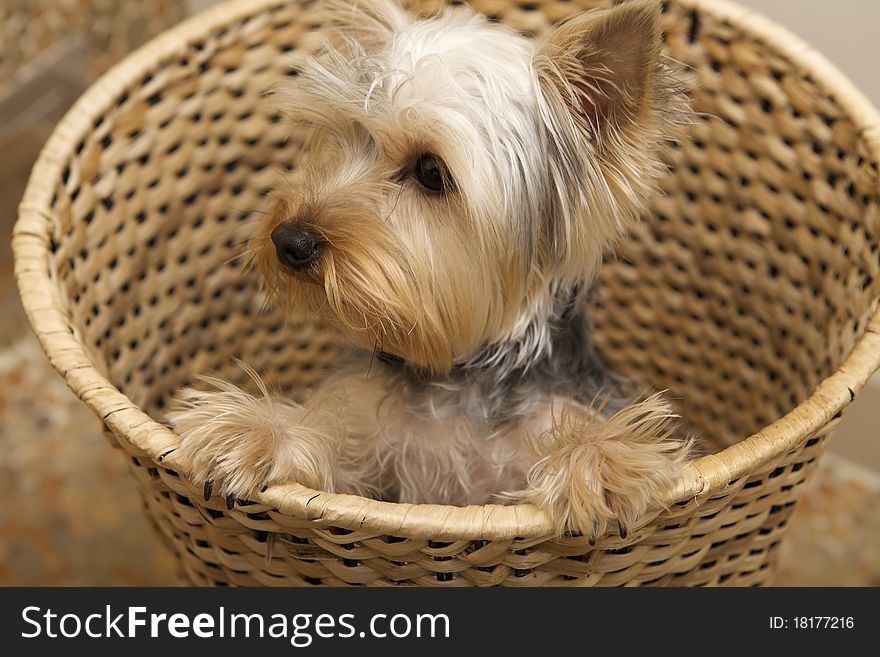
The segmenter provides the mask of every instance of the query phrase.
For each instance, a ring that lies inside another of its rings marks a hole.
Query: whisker
[[[249,255],[249,257],[242,267],[242,272],[246,272],[250,271],[253,267],[258,255],[255,251],[250,253],[246,252],[242,254],[242,256]]]
[[[240,240],[234,241],[231,244],[231,246],[244,246],[249,244],[251,240],[252,239],[248,237],[248,238]]]
[[[227,265],[232,263],[235,261],[248,255],[246,251],[235,255],[223,261],[222,265]]]
[[[379,344],[378,338],[374,344],[367,370],[365,377],[365,381],[369,379],[372,367],[377,354]]]
[[[258,314],[262,315],[268,312],[271,295],[268,293],[261,303],[259,309]]]
[[[244,220],[240,220],[238,224],[234,226],[233,230],[245,228],[249,228],[264,223],[265,219],[261,217],[255,217],[250,219]]]
[[[386,216],[383,220],[385,224],[396,209],[398,205],[403,192],[403,186],[400,186],[393,206]]]
[[[270,215],[272,212],[261,210],[255,208],[249,210],[240,208],[233,206],[226,206],[226,209],[232,210],[241,214],[255,214]]]

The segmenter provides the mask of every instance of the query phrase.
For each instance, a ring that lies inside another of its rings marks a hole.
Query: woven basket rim
[[[167,30],[124,59],[91,86],[60,121],[44,147],[30,175],[13,232],[15,275],[22,303],[33,330],[54,368],[64,377],[72,391],[97,414],[112,431],[159,464],[186,475],[186,470],[171,452],[179,441],[172,431],[148,415],[100,374],[66,319],[63,298],[50,265],[51,204],[54,187],[66,159],[84,134],[93,128],[94,119],[110,109],[125,89],[163,62],[179,56],[183,48],[228,25],[290,3],[290,0],[228,0]],[[552,524],[545,513],[532,505],[451,506],[399,504],[313,490],[297,484],[273,486],[253,500],[270,511],[333,525],[378,533],[419,538],[476,539],[495,540],[552,535]],[[880,309],[871,318],[862,336],[837,370],[818,384],[809,396],[783,416],[747,438],[715,454],[703,456],[688,466],[680,479],[663,494],[663,505],[714,495],[758,465],[780,456],[826,424],[847,406],[880,365]],[[727,0],[675,0],[680,6],[714,16],[772,49],[810,76],[837,102],[859,130],[874,160],[880,162],[880,113],[846,76],[804,40],[758,13]]]

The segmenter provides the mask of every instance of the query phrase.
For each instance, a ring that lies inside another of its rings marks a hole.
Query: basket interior
[[[744,438],[794,407],[847,356],[875,309],[878,292],[878,173],[851,119],[817,82],[769,46],[745,37],[711,15],[669,1],[665,12],[667,45],[672,56],[686,64],[694,84],[694,107],[701,114],[686,138],[670,149],[670,172],[646,217],[603,269],[593,314],[601,350],[612,366],[639,382],[670,391],[689,426],[724,445]],[[284,318],[261,296],[255,272],[243,273],[241,256],[249,231],[263,215],[265,195],[296,162],[299,142],[295,131],[262,100],[265,92],[295,72],[295,59],[317,44],[316,27],[301,3],[285,3],[180,45],[115,96],[70,153],[54,192],[53,273],[63,291],[72,324],[97,365],[119,389],[159,421],[172,392],[203,372],[240,382],[243,373],[231,358],[245,360],[272,383],[298,394],[315,383],[338,353],[334,336],[312,320]],[[531,34],[539,34],[555,20],[600,2],[542,2],[522,4],[476,1],[472,5]]]

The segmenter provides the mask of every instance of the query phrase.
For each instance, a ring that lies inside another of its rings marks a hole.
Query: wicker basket
[[[258,585],[588,585],[597,584],[746,585],[768,583],[788,521],[842,412],[880,363],[878,160],[880,156],[880,118],[863,96],[827,62],[792,35],[732,3],[697,0],[668,1],[664,17],[668,49],[692,71],[699,122],[669,156],[672,169],[649,215],[622,249],[621,258],[604,266],[595,314],[601,349],[613,366],[632,377],[672,391],[682,415],[704,436],[730,446],[695,462],[641,527],[624,539],[610,534],[591,547],[583,537],[552,537],[547,517],[535,507],[401,505],[313,491],[298,485],[272,487],[257,500],[228,509],[218,496],[206,501],[174,460],[177,437],[160,422],[168,395],[202,371],[240,378],[231,356],[240,357],[278,384],[300,390],[315,381],[337,353],[333,336],[311,320],[289,323],[273,311],[262,312],[255,276],[243,277],[236,256],[281,168],[294,165],[298,138],[261,100],[262,93],[289,72],[290,58],[316,45],[308,4],[281,0],[238,0],[218,7],[162,35],[98,81],[60,124],[35,166],[14,233],[17,281],[30,321],[52,363],[127,454],[149,515],[191,583]],[[537,35],[557,19],[600,3],[584,0],[476,0],[475,8]]]

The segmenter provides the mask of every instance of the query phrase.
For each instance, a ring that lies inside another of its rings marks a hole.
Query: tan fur
[[[673,437],[673,414],[657,395],[615,410],[529,384],[536,372],[556,358],[561,307],[589,287],[604,253],[638,217],[664,169],[658,154],[686,113],[681,88],[660,51],[659,3],[644,1],[572,18],[537,45],[466,10],[449,11],[430,20],[413,21],[387,0],[349,4],[336,0],[324,4],[322,23],[335,27],[322,54],[304,62],[290,89],[277,92],[274,102],[309,132],[297,170],[275,191],[271,213],[248,245],[271,297],[293,314],[311,313],[333,325],[356,348],[352,359],[338,368],[302,406],[267,392],[252,397],[222,381],[206,380],[213,390],[184,390],[169,419],[182,439],[180,450],[196,480],[211,480],[222,494],[248,498],[265,486],[293,480],[315,488],[409,502],[468,504],[499,500],[535,503],[549,511],[557,526],[595,536],[618,524],[622,534],[636,525],[686,460],[690,444]],[[279,263],[272,237],[274,229],[287,221],[314,236],[319,252],[306,266]],[[412,164],[427,152],[441,162],[446,189],[432,194],[416,181]],[[402,363],[373,362],[376,351]],[[494,375],[499,388],[484,385]]]
[[[252,396],[224,381],[204,376],[202,382],[214,389],[210,390],[183,389],[179,394],[175,406],[167,417],[183,439],[179,448],[180,456],[191,464],[190,476],[197,481],[219,481],[218,492],[253,495],[265,486],[283,482],[293,479],[305,485],[321,489],[336,489],[339,483],[334,476],[339,444],[334,416],[316,407],[308,411],[303,407],[271,397],[261,382],[261,397]]]
[[[226,382],[203,376],[203,382],[213,388],[208,390],[183,389],[168,419],[184,439],[179,452],[192,466],[191,475],[194,480],[216,482],[215,490],[223,495],[251,496],[266,486],[292,480],[321,490],[394,498],[404,502],[461,504],[482,503],[496,492],[521,480],[525,470],[521,459],[509,454],[508,440],[488,440],[463,416],[433,417],[415,413],[394,391],[398,385],[381,364],[367,381],[360,365],[334,375],[302,406],[268,393],[255,373],[251,373],[263,393],[257,398]]]
[[[539,414],[540,422],[528,436],[528,443],[536,460],[528,472],[526,486],[521,490],[502,495],[512,501],[532,503],[548,510],[560,534],[567,528],[576,528],[592,538],[603,535],[609,528],[609,523],[617,523],[622,531],[637,526],[637,522],[663,490],[678,476],[690,453],[693,442],[680,440],[675,434],[674,414],[667,402],[658,395],[653,395],[604,418],[601,402],[590,408],[566,398],[551,399]]]

